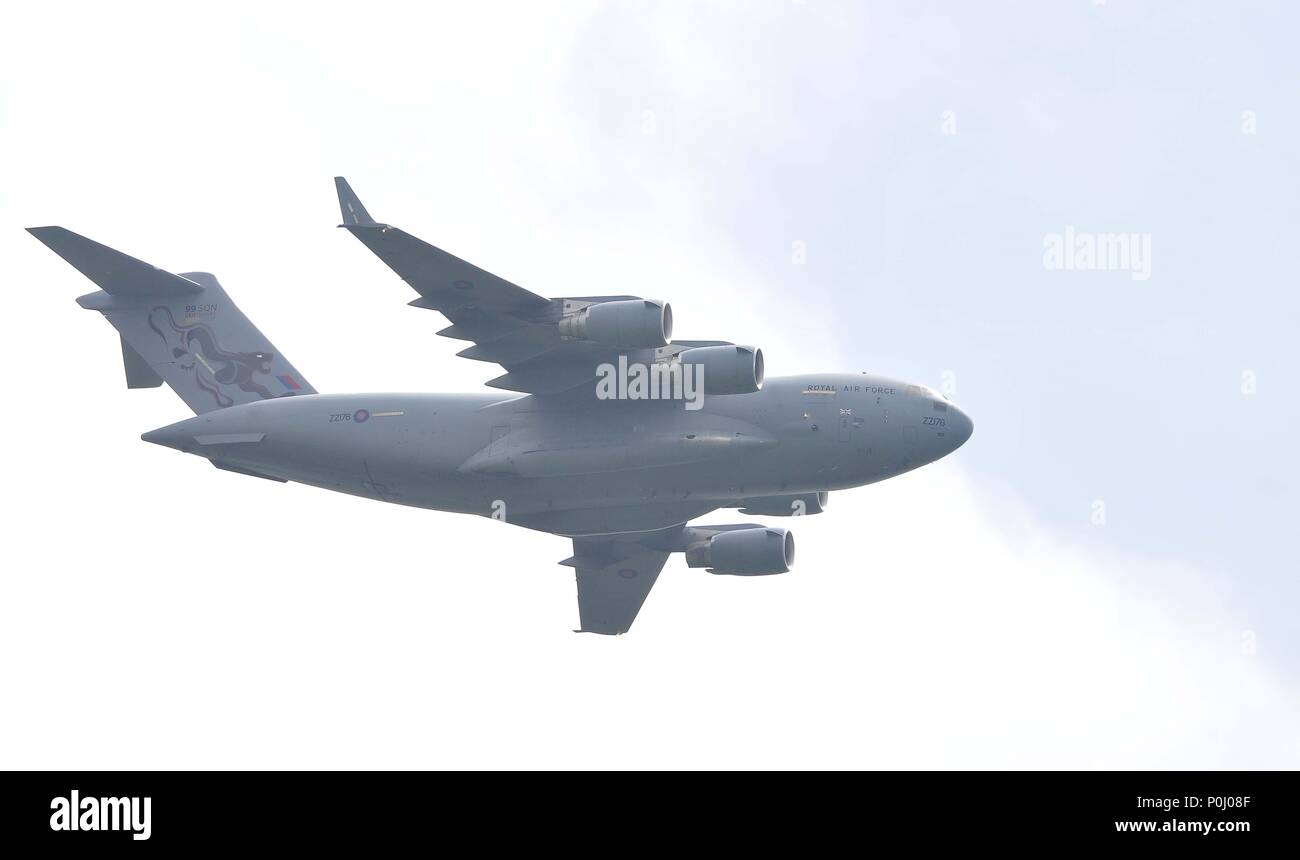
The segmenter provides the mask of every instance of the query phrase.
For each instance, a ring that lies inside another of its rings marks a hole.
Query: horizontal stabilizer
[[[29,228],[30,233],[106,292],[114,296],[135,297],[178,297],[199,292],[202,286],[180,276],[170,273],[58,226]]]

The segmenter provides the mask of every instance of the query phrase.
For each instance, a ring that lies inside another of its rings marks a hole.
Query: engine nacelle
[[[761,389],[764,377],[764,361],[761,349],[745,346],[711,346],[685,349],[678,358],[683,365],[698,365],[701,369],[704,393],[721,395],[752,393]]]
[[[671,307],[668,303],[637,299],[602,302],[588,307],[559,321],[559,331],[562,336],[593,341],[622,349],[655,348],[666,346],[670,341],[673,327]]]
[[[788,530],[776,528],[752,527],[719,532],[689,547],[686,552],[688,567],[706,567],[714,574],[747,576],[776,574],[788,572],[794,562],[794,538]]]
[[[828,492],[823,492],[752,498],[744,499],[739,506],[742,513],[759,516],[795,516],[819,514],[825,510],[828,499]]]

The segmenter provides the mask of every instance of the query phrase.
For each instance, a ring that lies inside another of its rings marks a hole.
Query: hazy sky
[[[1297,766],[1300,762],[1300,587],[1289,533],[1300,512],[1293,431],[1300,217],[1297,15],[1287,4],[1089,2],[876,4],[778,2],[393,5],[383,16],[352,5],[45,4],[11,11],[0,40],[0,260],[12,303],[2,356],[11,370],[8,563],[0,578],[0,683],[20,706],[0,716],[0,766]],[[798,522],[800,564],[791,575],[752,581],[710,577],[672,560],[631,634],[615,639],[571,635],[576,615],[566,541],[480,519],[404,509],[231,475],[137,437],[186,413],[170,391],[126,392],[114,332],[71,300],[94,288],[20,228],[56,222],[172,271],[209,270],[320,391],[471,391],[496,372],[456,358],[437,315],[404,307],[410,290],[341,230],[330,177],[346,174],[373,214],[547,296],[629,292],[673,301],[679,336],[761,344],[770,374],[867,369],[943,388],[975,418],[975,437],[952,458],[886,484],[833,495],[828,513]],[[1045,266],[1045,244],[1066,237],[1128,237],[1147,257],[1116,271]],[[107,746],[69,731],[88,712],[121,742]]]

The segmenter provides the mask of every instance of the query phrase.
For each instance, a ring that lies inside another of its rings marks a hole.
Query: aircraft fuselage
[[[958,448],[971,434],[971,420],[954,405],[927,388],[863,374],[818,374],[769,379],[758,393],[706,396],[699,410],[673,400],[579,400],[487,394],[318,394],[270,399],[206,413],[145,434],[143,439],[209,458],[222,467],[400,504],[493,517],[562,535],[599,534],[655,528],[682,521],[682,510],[698,507],[699,514],[747,498],[836,490],[873,483],[933,461]]]

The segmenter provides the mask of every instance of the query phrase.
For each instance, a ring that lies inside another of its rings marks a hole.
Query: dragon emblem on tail
[[[222,391],[222,387],[233,385],[242,391],[255,394],[264,399],[279,397],[255,379],[255,374],[269,374],[275,355],[269,351],[233,352],[222,347],[211,327],[203,323],[178,323],[169,307],[159,305],[152,308],[148,320],[149,327],[159,336],[183,369],[194,372],[197,386],[212,396],[219,407],[230,407],[235,401]]]

